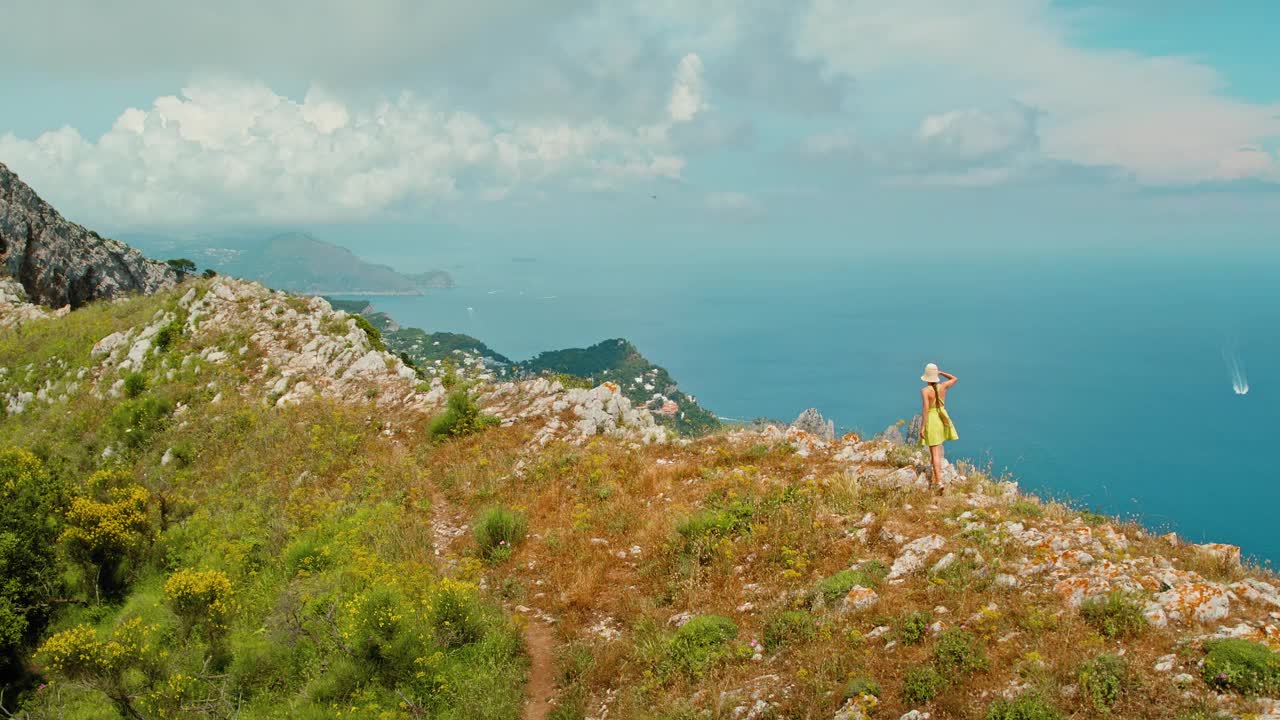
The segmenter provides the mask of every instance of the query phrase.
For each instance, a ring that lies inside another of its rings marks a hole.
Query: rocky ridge
[[[70,306],[74,308],[97,299],[113,297],[130,292],[150,293],[175,284],[182,278],[179,272],[165,264],[147,259],[138,251],[116,240],[105,238],[64,218],[4,165],[0,163],[0,267],[19,282],[34,303],[55,307]]]
[[[87,381],[97,394],[123,394],[126,375],[158,362],[170,378],[182,371],[200,372],[202,367],[235,366],[244,370],[250,380],[230,388],[210,379],[208,388],[216,400],[233,391],[283,407],[317,397],[333,400],[363,399],[383,409],[402,409],[429,414],[441,409],[448,394],[440,377],[423,380],[397,356],[377,347],[351,314],[335,310],[322,298],[296,296],[268,289],[257,283],[220,276],[188,283],[169,306],[156,311],[149,322],[105,335],[93,345],[94,368],[77,370],[37,388],[22,388],[22,378],[35,369],[26,367],[0,377],[0,392],[5,394],[10,415],[23,411],[31,401],[66,402]],[[475,386],[482,409],[506,425],[536,417],[545,423],[532,444],[538,448],[555,438],[578,442],[599,434],[648,442],[663,442],[668,434],[644,408],[635,408],[613,383],[592,389],[564,388],[560,383],[539,379]],[[16,282],[0,283],[0,327],[63,315],[25,301]],[[186,355],[166,354],[166,332],[185,336],[200,350]]]

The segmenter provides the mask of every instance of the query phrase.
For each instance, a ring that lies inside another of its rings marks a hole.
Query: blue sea
[[[420,297],[376,298],[374,304],[407,326],[469,333],[510,357],[523,360],[541,350],[584,346],[606,338],[626,337],[710,409],[727,418],[790,418],[814,406],[844,429],[873,433],[918,411],[921,368],[929,360],[961,378],[947,402],[962,439],[948,446],[949,457],[973,459],[1045,496],[1072,500],[1101,512],[1137,518],[1156,530],[1174,530],[1189,540],[1236,543],[1261,562],[1280,559],[1275,517],[1280,504],[1280,478],[1272,457],[1280,430],[1280,375],[1270,367],[1280,359],[1280,264],[1199,257],[1071,257],[1044,259],[760,259],[726,263],[546,258],[533,262],[473,255],[451,269],[460,287]],[[1249,393],[1236,394],[1229,364],[1233,357],[1247,375]]]

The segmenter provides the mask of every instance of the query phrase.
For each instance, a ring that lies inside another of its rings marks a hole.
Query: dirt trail
[[[555,690],[553,649],[555,642],[551,627],[547,624],[531,618],[525,630],[526,647],[531,661],[525,692],[526,702],[522,720],[545,720],[551,709],[551,700]]]
[[[526,648],[530,658],[529,674],[525,689],[525,705],[522,720],[545,720],[552,707],[551,701],[555,693],[554,658],[555,638],[550,624],[535,617],[526,615],[527,623],[524,633]],[[443,574],[451,576],[456,565],[456,558],[450,551],[452,543],[467,531],[468,527],[456,513],[444,495],[437,488],[432,494],[432,527],[434,551]],[[521,611],[529,610],[522,607]]]

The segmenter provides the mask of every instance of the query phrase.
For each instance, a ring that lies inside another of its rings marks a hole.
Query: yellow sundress
[[[954,425],[951,421],[945,407],[941,402],[936,389],[934,387],[935,402],[929,409],[927,415],[923,421],[920,444],[923,447],[940,445],[947,441],[958,440],[959,437]]]

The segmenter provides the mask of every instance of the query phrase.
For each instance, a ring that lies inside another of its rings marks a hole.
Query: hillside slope
[[[1236,548],[1179,544],[1127,524],[1037,500],[967,467],[950,467],[944,495],[926,490],[920,454],[885,441],[833,440],[775,426],[676,440],[613,384],[569,390],[545,379],[453,386],[421,381],[349,316],[317,298],[298,298],[243,281],[219,278],[59,315],[9,297],[0,306],[0,479],[6,585],[0,601],[7,706],[40,718],[278,717],[521,718],[527,667],[554,668],[553,718],[893,718],[1212,717],[1272,712],[1280,681],[1280,591],[1272,574],[1240,566]]]

